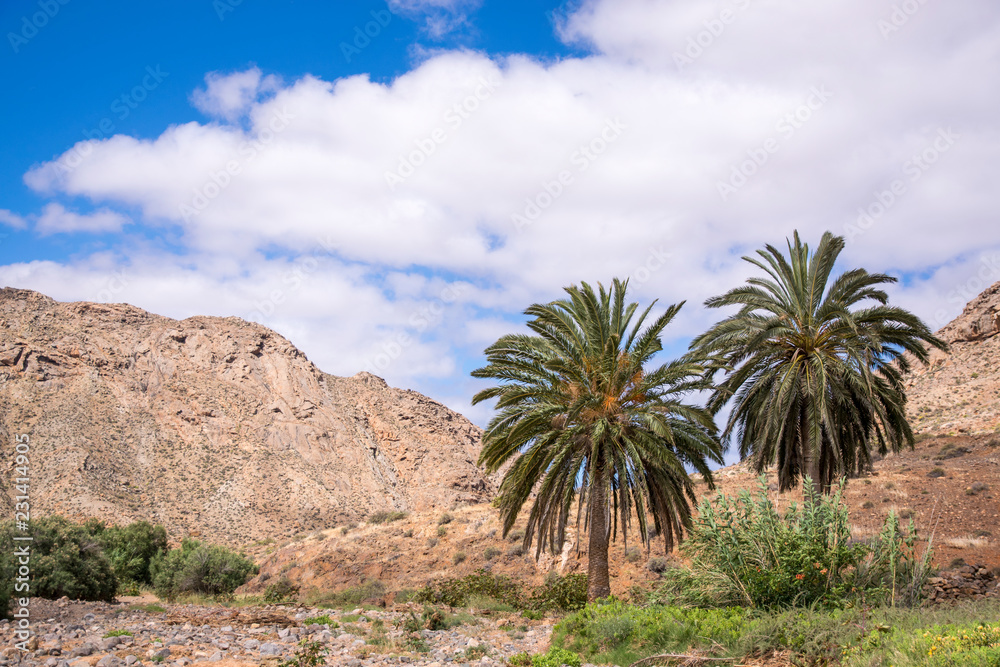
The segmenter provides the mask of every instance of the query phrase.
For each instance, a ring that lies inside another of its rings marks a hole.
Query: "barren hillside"
[[[59,303],[34,291],[0,289],[0,438],[9,444],[15,434],[30,434],[32,510],[38,515],[54,513],[119,521],[146,519],[163,523],[175,538],[189,534],[237,544],[322,528],[361,518],[378,509],[426,510],[488,500],[494,487],[475,466],[481,430],[460,415],[418,393],[391,388],[382,379],[363,373],[347,379],[324,374],[287,340],[267,328],[235,318],[194,317],[179,322],[123,304]],[[1,503],[10,516],[13,463],[10,446],[0,450]]]

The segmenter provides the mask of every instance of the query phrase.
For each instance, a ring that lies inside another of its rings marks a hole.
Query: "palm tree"
[[[836,261],[844,246],[844,239],[825,232],[813,256],[795,233],[793,241],[788,241],[788,258],[771,245],[757,252],[760,258],[742,258],[763,270],[767,276],[750,278],[746,284],[705,302],[709,308],[740,306],[739,311],[718,323],[690,344],[703,357],[714,356],[726,374],[708,403],[715,414],[731,399],[735,399],[722,438],[727,444],[735,435],[742,459],[750,459],[758,473],[776,462],[780,491],[796,486],[799,478],[807,475],[826,493],[836,477],[859,473],[870,466],[873,445],[881,455],[913,445],[913,433],[905,417],[904,377],[912,358],[927,363],[926,343],[944,351],[948,347],[916,316],[904,309],[888,305],[888,295],[878,286],[896,282],[894,277],[853,268],[829,282]]]
[[[691,524],[691,503],[696,499],[686,465],[701,473],[711,489],[715,487],[706,460],[722,461],[722,452],[712,417],[706,409],[684,403],[683,394],[706,386],[704,365],[686,358],[648,370],[644,367],[662,347],[660,335],[684,304],[673,305],[645,329],[641,329],[655,302],[634,319],[638,304],[625,304],[627,283],[615,279],[609,292],[600,284],[597,292],[586,283],[565,289],[570,298],[527,307],[528,326],[536,335],[506,334],[486,350],[488,365],[473,372],[473,377],[496,379],[500,384],[475,394],[473,404],[496,398],[498,411],[484,432],[480,463],[491,473],[512,461],[502,480],[497,501],[505,536],[512,528],[523,504],[535,493],[525,532],[524,548],[529,548],[537,532],[536,557],[544,549],[561,550],[575,500],[577,535],[582,518],[588,535],[588,596],[591,600],[610,596],[608,560],[609,539],[616,539],[620,529],[625,541],[633,515],[637,518],[639,536],[648,549],[651,532],[646,513],[651,514],[656,532],[663,534],[668,552]]]

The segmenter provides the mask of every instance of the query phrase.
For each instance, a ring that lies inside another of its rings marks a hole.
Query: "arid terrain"
[[[500,536],[496,511],[488,504],[497,486],[475,466],[481,430],[457,413],[415,392],[392,388],[371,374],[340,378],[324,374],[288,341],[266,328],[234,318],[198,317],[176,322],[126,305],[59,303],[34,292],[7,289],[0,292],[0,436],[31,433],[36,511],[124,522],[145,518],[165,524],[174,541],[188,534],[243,547],[261,563],[261,573],[242,590],[256,593],[281,576],[299,585],[304,594],[380,582],[390,591],[417,588],[436,578],[461,575],[485,567],[538,584],[550,570],[565,574],[585,568],[586,552],[572,531],[564,552],[556,557],[523,552],[519,540]],[[909,407],[919,440],[914,449],[875,462],[873,474],[849,481],[845,494],[858,538],[875,532],[890,509],[912,519],[923,537],[932,536],[936,563],[945,567],[957,559],[1000,567],[1000,377],[1000,282],[971,302],[962,315],[939,332],[952,346],[949,354],[934,352],[930,366],[917,365],[908,381]],[[612,546],[613,591],[656,582],[648,559],[669,557],[658,540],[648,553],[635,542]],[[738,464],[716,472],[717,492],[730,493],[756,485],[756,477]],[[397,510],[406,516],[385,524],[367,521],[378,510]],[[5,478],[12,471],[9,456],[0,463]],[[10,507],[7,483],[0,502]],[[785,503],[801,495],[793,491],[779,500]]]

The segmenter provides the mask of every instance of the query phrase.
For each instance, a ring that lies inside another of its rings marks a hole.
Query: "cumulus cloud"
[[[254,67],[244,71],[227,74],[212,72],[205,76],[205,88],[195,90],[191,96],[191,101],[194,106],[208,116],[220,118],[231,122],[242,116],[261,95],[275,90],[280,84],[278,78],[273,75],[263,76],[260,68]]]
[[[753,272],[739,257],[767,243],[779,244],[796,229],[813,242],[827,229],[848,237],[843,263],[908,276],[894,296],[928,319],[949,311],[953,287],[977,274],[978,255],[1000,251],[995,176],[1000,159],[996,88],[985,83],[1000,79],[1000,8],[984,1],[957,5],[925,4],[914,15],[892,16],[892,5],[855,0],[796,3],[777,0],[669,3],[633,0],[587,2],[559,25],[562,38],[591,46],[592,55],[544,64],[526,56],[495,58],[467,51],[440,52],[386,85],[360,75],[329,82],[311,76],[269,85],[257,69],[212,79],[196,103],[216,117],[244,122],[176,125],[150,140],[121,136],[78,145],[25,175],[33,189],[137,208],[145,221],[178,226],[188,252],[234,268],[230,273],[191,274],[182,263],[165,262],[134,294],[138,305],[175,303],[145,287],[161,279],[180,304],[210,305],[204,294],[225,293],[231,307],[251,315],[263,301],[254,284],[279,289],[289,267],[259,258],[263,249],[305,259],[326,247],[337,269],[298,292],[267,321],[342,374],[372,366],[391,381],[427,389],[440,377],[449,395],[473,390],[464,375],[485,342],[530,303],[558,298],[564,285],[628,276],[636,300],[687,301],[671,332],[678,346],[718,318],[699,304],[743,281]],[[40,285],[55,270],[49,265],[17,269]],[[458,286],[464,290],[447,303],[442,290]],[[465,4],[420,5],[450,11]]]
[[[130,222],[127,217],[117,212],[107,209],[102,209],[86,214],[82,214],[71,211],[56,202],[46,205],[35,223],[35,230],[42,235],[46,235],[58,233],[99,233],[120,231],[124,225]]]

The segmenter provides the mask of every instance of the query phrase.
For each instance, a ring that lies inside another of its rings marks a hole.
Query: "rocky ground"
[[[210,663],[216,667],[269,664],[275,666],[302,654],[313,641],[326,654],[320,664],[356,667],[407,664],[441,667],[445,665],[500,665],[512,654],[544,652],[548,648],[553,619],[532,621],[515,614],[499,613],[467,614],[449,619],[456,624],[448,629],[408,631],[407,621],[420,620],[420,608],[396,605],[389,609],[341,611],[303,607],[277,606],[235,608],[157,603],[152,606],[123,602],[114,604],[34,599],[31,605],[33,638],[26,654],[15,648],[14,623],[0,621],[0,665],[45,665],[49,667],[119,667],[127,665],[171,665],[177,667]]]

